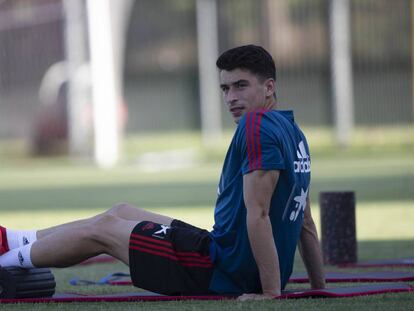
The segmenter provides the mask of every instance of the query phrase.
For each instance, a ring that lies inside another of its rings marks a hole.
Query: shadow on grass
[[[358,241],[358,260],[362,261],[363,260],[386,259],[407,258],[414,258],[414,240],[375,240],[373,241]]]
[[[31,189],[20,188],[14,189],[0,190],[0,210],[7,211],[45,209],[82,209],[94,207],[109,207],[118,202],[129,202],[136,205],[146,207],[156,207],[175,206],[190,207],[203,205],[208,206],[215,206],[217,182],[186,182],[168,183],[164,182],[157,184],[110,184],[91,186],[66,187]],[[316,179],[312,182],[311,197],[317,201],[319,191],[341,191],[352,190],[356,191],[358,202],[368,201],[407,200],[414,200],[414,176],[394,176],[389,178],[379,179],[374,177],[354,178],[342,178]]]
[[[216,194],[216,184],[204,183],[163,183],[155,185],[121,184],[113,184],[94,186],[68,187],[49,189],[21,189],[0,191],[0,206],[3,211],[11,210],[60,209],[83,209],[93,207],[110,207],[115,204],[121,202],[128,202],[138,206],[149,207],[184,206],[214,205]]]

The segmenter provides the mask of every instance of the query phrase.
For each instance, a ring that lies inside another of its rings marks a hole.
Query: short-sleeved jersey
[[[226,156],[218,188],[218,196],[215,209],[215,224],[210,234],[212,241],[210,248],[211,256],[215,263],[215,268],[210,285],[211,290],[218,293],[238,294],[245,293],[258,293],[262,291],[258,269],[254,259],[247,233],[246,214],[246,209],[243,196],[243,175],[255,170],[280,170],[280,176],[272,197],[269,215],[272,227],[274,239],[278,253],[282,289],[284,288],[292,272],[294,256],[302,225],[310,183],[310,159],[309,150],[305,136],[294,121],[293,111],[263,110],[257,110],[246,114],[241,118]]]

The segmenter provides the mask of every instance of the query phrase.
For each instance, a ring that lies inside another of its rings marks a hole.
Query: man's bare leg
[[[109,214],[105,214],[85,224],[79,224],[72,228],[68,226],[42,238],[33,243],[31,251],[31,258],[32,262],[35,267],[67,267],[76,264],[94,256],[105,253],[117,258],[129,266],[129,241],[131,232],[138,222],[124,219]]]
[[[37,239],[42,239],[47,236],[68,229],[81,228],[89,224],[94,223],[98,219],[104,215],[112,215],[125,220],[135,221],[135,223],[146,221],[150,221],[166,225],[170,225],[173,219],[170,217],[147,211],[126,203],[121,203],[116,205],[107,211],[102,214],[86,219],[72,222],[37,231]]]

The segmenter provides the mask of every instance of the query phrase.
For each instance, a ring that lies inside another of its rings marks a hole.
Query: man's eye
[[[236,84],[237,89],[238,88],[241,88],[246,87],[246,84],[244,83],[240,83]]]

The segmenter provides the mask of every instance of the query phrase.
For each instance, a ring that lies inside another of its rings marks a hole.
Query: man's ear
[[[274,79],[270,78],[265,81],[265,85],[266,97],[271,97],[275,93],[276,83]]]

